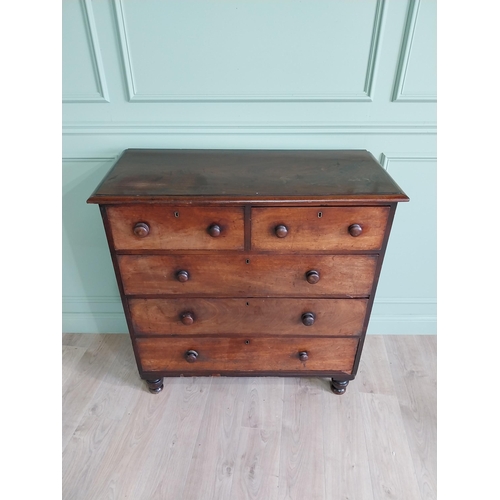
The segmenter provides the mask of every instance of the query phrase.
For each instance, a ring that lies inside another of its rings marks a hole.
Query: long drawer
[[[300,207],[276,208],[252,208],[252,248],[256,250],[270,250],[278,252],[316,250],[351,250],[373,251],[381,248],[387,224],[390,208],[386,207]]]
[[[324,335],[354,336],[361,335],[367,307],[367,299],[301,299],[267,298],[234,298],[230,299],[202,298],[142,299],[128,299],[135,335],[192,335],[215,334],[230,335],[236,333],[242,335],[301,335],[305,336]]]
[[[151,295],[160,294],[232,297],[271,296],[304,297],[332,295],[351,297],[361,297],[370,295],[376,270],[377,255],[291,255],[219,254],[184,255],[118,255],[118,261],[126,295]],[[316,273],[315,278],[311,279],[312,273]]]
[[[358,344],[358,338],[289,338],[284,343],[282,338],[260,337],[247,339],[226,337],[214,338],[201,337],[193,339],[173,337],[168,338],[137,338],[136,344],[143,371],[148,372],[174,372],[180,374],[198,372],[217,374],[228,372],[251,372],[310,371],[351,373]]]
[[[244,216],[242,208],[232,207],[170,207],[138,204],[138,205],[107,207],[107,214],[110,224],[115,249],[121,250],[242,250],[244,246]]]

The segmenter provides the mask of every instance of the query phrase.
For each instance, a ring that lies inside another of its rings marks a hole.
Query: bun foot
[[[147,384],[148,384],[148,388],[151,393],[156,394],[162,391],[163,387],[164,387],[163,382],[163,378],[157,378],[159,379],[150,380],[146,380]]]
[[[349,381],[336,381],[333,379],[331,379],[331,388],[332,392],[338,395],[341,395],[345,393]]]

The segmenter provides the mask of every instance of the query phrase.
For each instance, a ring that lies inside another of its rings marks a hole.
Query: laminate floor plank
[[[325,390],[323,395],[322,418],[323,422],[325,475],[325,499],[330,500],[373,500],[371,477],[364,426],[366,422],[360,409],[360,398],[359,389],[357,383],[352,383],[348,388],[345,394],[341,396],[334,396],[329,390]]]
[[[62,480],[63,500],[131,499],[136,500],[395,500],[436,500],[436,336],[368,336],[358,375],[341,397],[331,393],[328,379],[263,377],[240,378],[208,377],[164,378],[164,390],[156,395],[150,394],[145,383],[139,378],[129,335],[112,335],[71,334],[63,336],[63,427]]]
[[[130,498],[157,500],[181,499],[188,477],[188,466],[191,462],[197,440],[199,429],[205,424],[203,420],[204,414],[212,379],[203,377],[196,378],[166,378],[164,383],[169,385],[172,392],[161,419],[147,455],[141,463],[136,465],[139,469],[139,480],[129,495]]]
[[[422,338],[395,336],[385,338],[396,390],[404,426],[417,476],[422,499],[427,500],[434,500],[437,496],[437,416],[436,385],[436,361],[435,336],[422,336]]]
[[[416,474],[410,451],[398,402],[395,396],[366,393],[359,393],[360,401],[360,409],[364,423],[365,438],[367,445],[368,459],[374,500],[402,499],[407,500],[421,500]]]
[[[87,350],[87,348],[83,347],[68,345],[62,345],[62,394],[65,393],[71,380],[72,375],[76,366]]]
[[[104,458],[107,448],[116,440],[116,434],[120,426],[120,421],[131,414],[140,396],[145,390],[145,384],[139,379],[128,336],[123,335],[115,337],[108,336],[104,338],[104,342],[114,341],[116,352],[116,359],[109,364],[107,371],[89,403],[79,424],[63,451],[63,490],[64,498],[79,499],[86,499],[89,487],[101,472],[101,463]]]
[[[147,390],[147,385],[139,377],[131,342],[128,336],[122,335],[112,337],[109,336],[104,339],[104,342],[114,341],[112,347],[116,352],[116,357],[109,365],[102,377],[101,383],[94,394],[90,403],[87,408],[86,413],[87,415],[103,416],[117,420],[121,420],[126,412],[131,410],[131,405],[133,405],[135,400],[133,396],[136,389],[142,392]]]
[[[95,468],[91,483],[86,486],[85,496],[80,498],[113,500],[132,498],[131,493],[141,480],[141,464],[146,461],[152,449],[159,434],[159,426],[176,386],[167,384],[160,397],[151,394],[145,388],[134,391],[136,396],[135,403],[131,409],[116,424],[113,440],[105,446],[98,464]]]
[[[121,335],[95,335],[94,341],[87,349],[73,369],[64,386],[64,391],[62,395],[62,403],[63,411],[62,420],[63,424],[62,431],[62,447],[64,448],[83,417],[87,408],[103,379],[108,374],[116,356],[120,342],[124,342]]]
[[[383,336],[377,335],[368,335],[365,339],[361,358],[355,381],[352,385],[356,385],[359,392],[391,395],[395,395],[395,389]]]
[[[62,394],[64,395],[71,382],[71,378],[78,371],[74,369],[87,350],[92,346],[96,349],[104,339],[102,336],[97,335],[65,334],[62,338]]]
[[[66,500],[85,500],[90,498],[88,492],[95,478],[100,472],[101,463],[108,447],[116,438],[116,429],[117,423],[115,419],[105,417],[88,416],[80,424],[74,432],[63,452],[62,481],[62,498]]]
[[[188,477],[183,493],[179,498],[186,500],[229,500],[237,459],[238,444],[241,433],[241,424],[243,413],[245,386],[248,379],[217,377],[212,380],[203,418],[203,424],[200,426],[191,460],[189,464]]]
[[[62,346],[74,346],[87,348],[93,345],[97,342],[101,342],[107,335],[103,335],[93,334],[92,335],[76,334],[72,333],[72,334],[67,333],[62,335]]]
[[[322,406],[325,387],[325,380],[313,378],[287,378],[284,382],[283,427],[282,429],[279,477],[279,500],[322,500],[326,497],[325,488],[324,437],[322,421],[323,410]]]
[[[246,379],[245,390],[242,426],[247,427],[261,429],[265,429],[281,427],[282,421],[284,390],[284,378],[274,377],[254,377]]]
[[[276,500],[278,496],[278,486],[283,405],[284,389],[284,382],[283,378],[267,377],[247,378],[245,391],[242,424],[238,445],[237,459],[230,497],[239,499],[252,500]]]

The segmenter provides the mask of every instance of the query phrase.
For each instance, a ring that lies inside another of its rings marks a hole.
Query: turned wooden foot
[[[164,387],[163,382],[163,378],[157,378],[159,379],[150,380],[146,380],[147,384],[148,384],[148,388],[151,393],[156,394],[162,391],[163,387]]]
[[[345,393],[349,381],[337,381],[333,379],[331,379],[331,388],[332,392],[338,395],[341,395]]]

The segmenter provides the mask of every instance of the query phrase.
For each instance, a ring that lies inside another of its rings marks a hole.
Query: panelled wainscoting
[[[105,175],[121,152],[127,148],[229,149],[358,149],[371,151],[413,201],[400,207],[395,219],[368,331],[374,334],[434,334],[436,330],[436,0],[368,0],[359,2],[321,0],[312,4],[298,1],[256,2],[180,2],[117,0],[65,0],[62,5],[63,19],[63,169],[63,331],[68,332],[127,332],[127,327],[100,218],[94,207],[85,204],[88,194]]]

